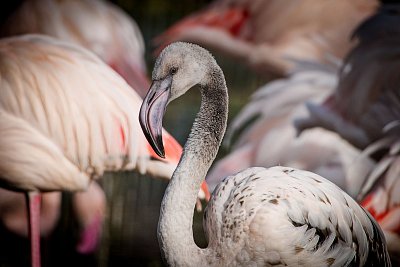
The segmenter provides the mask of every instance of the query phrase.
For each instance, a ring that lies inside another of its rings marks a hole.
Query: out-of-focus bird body
[[[400,22],[399,6],[381,7],[380,12],[367,20],[356,29],[354,35],[360,43],[348,54],[340,73],[340,78],[337,89],[328,97],[323,105],[317,105],[309,104],[308,109],[310,114],[309,118],[296,121],[297,126],[300,130],[312,126],[322,126],[335,131],[358,147],[363,148],[386,135],[383,129],[400,118],[400,91],[398,87],[400,79],[396,71],[400,66],[399,56],[400,52],[398,48],[400,44],[399,31],[396,22]]]
[[[371,160],[366,159],[356,167],[352,166],[360,154],[360,151],[352,146],[335,133],[322,128],[312,129],[303,132],[298,137],[293,122],[296,118],[307,115],[305,102],[321,103],[334,89],[337,83],[335,72],[328,70],[324,70],[322,66],[317,64],[310,67],[298,65],[299,71],[294,73],[287,78],[274,81],[259,89],[252,97],[250,101],[233,121],[228,130],[228,140],[238,134],[230,154],[215,164],[207,178],[207,182],[213,187],[221,177],[234,174],[242,169],[252,166],[258,166],[269,167],[277,165],[281,165],[308,170],[316,173],[334,182],[344,190],[353,192],[355,188],[359,188],[363,182],[358,178],[361,171],[364,175],[370,170],[373,164]]]
[[[290,59],[323,62],[329,61],[329,54],[341,59],[353,45],[349,40],[352,30],[358,23],[372,13],[377,5],[377,1],[325,1],[305,0],[297,1],[227,0],[220,0],[215,2],[203,10],[190,16],[172,27],[156,39],[156,43],[164,45],[176,40],[191,41],[241,60],[260,73],[286,75],[294,66]]]
[[[394,262],[400,262],[400,138],[399,140],[400,133],[399,128],[393,132],[387,134],[387,136],[373,143],[364,150],[364,156],[370,156],[376,153],[382,153],[382,151],[387,151],[384,155],[378,162],[375,168],[370,172],[368,176],[364,176],[364,182],[363,186],[359,192],[358,199],[362,201],[363,206],[373,215],[380,224],[385,234],[388,244],[389,251],[391,252]]]
[[[45,191],[58,190],[85,190],[91,178],[100,176],[106,170],[113,170],[135,168],[143,172],[147,170],[146,162],[150,156],[147,149],[147,143],[141,133],[137,131],[139,126],[136,117],[141,99],[117,74],[113,72],[95,56],[77,47],[68,45],[54,39],[35,36],[4,39],[0,46],[2,72],[1,99],[1,128],[2,136],[0,152],[3,164],[0,169],[5,182],[20,189]],[[16,168],[6,162],[16,163]],[[21,150],[26,157],[21,157]],[[33,164],[39,160],[41,164]],[[7,179],[13,177],[12,181]]]
[[[358,191],[358,198],[377,220],[381,225],[387,237],[389,250],[396,261],[400,263],[400,214],[399,204],[400,177],[399,162],[400,132],[399,128],[400,116],[400,79],[399,73],[400,63],[399,36],[400,10],[398,5],[383,5],[376,14],[367,20],[356,29],[354,35],[358,40],[358,44],[347,57],[341,72],[338,87],[321,105],[308,104],[309,117],[296,120],[298,129],[302,130],[312,127],[323,127],[335,131],[354,145],[364,150],[363,157],[369,157],[377,161],[376,168],[362,176],[363,184]]]
[[[0,131],[2,137],[0,141],[0,186],[11,189],[29,192],[30,232],[32,238],[32,266],[39,266],[39,211],[40,199],[37,192],[62,190],[75,191],[87,190],[91,180],[99,177],[107,170],[113,171],[134,169],[142,173],[148,173],[166,179],[170,178],[181,151],[180,145],[170,136],[165,140],[168,145],[169,152],[166,159],[154,158],[154,153],[149,151],[148,144],[140,130],[137,118],[141,99],[133,89],[116,73],[92,53],[80,47],[41,35],[24,35],[0,40]],[[81,247],[82,251],[87,251],[87,247]]]
[[[113,68],[143,97],[149,86],[149,82],[146,76],[147,71],[144,59],[144,43],[142,35],[135,21],[116,6],[106,1],[92,0],[79,0],[65,1],[43,0],[30,0],[23,2],[21,6],[11,15],[7,22],[2,28],[2,35],[6,36],[33,33],[45,34],[73,43],[78,44],[90,50],[96,54],[104,61]]]

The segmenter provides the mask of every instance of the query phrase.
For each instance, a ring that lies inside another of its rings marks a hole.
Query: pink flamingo
[[[30,231],[32,246],[32,266],[40,266],[39,247],[39,228],[40,192],[61,190],[80,191],[87,189],[91,180],[98,178],[107,170],[113,171],[134,169],[140,172],[163,178],[169,178],[177,163],[182,148],[168,133],[164,141],[167,145],[166,160],[160,158],[153,153],[141,132],[137,120],[141,99],[118,74],[113,71],[93,54],[82,48],[48,37],[36,34],[2,39],[0,43],[0,73],[1,77],[0,104],[0,131],[2,135],[0,143],[0,180],[3,187],[25,192],[29,203]]]
[[[25,33],[40,33],[53,36],[66,41],[81,45],[95,53],[121,75],[140,95],[144,96],[150,84],[146,75],[146,67],[144,59],[144,44],[143,37],[135,21],[119,8],[111,3],[103,1],[96,1],[90,0],[74,1],[36,0],[34,1],[24,1],[20,7],[12,14],[1,28],[2,35],[13,35]],[[174,167],[152,160],[153,167],[149,167],[148,172],[158,177],[169,178]],[[199,194],[199,197],[208,199],[209,195],[205,182],[202,190]],[[173,140],[172,150],[177,149],[178,144]],[[42,222],[46,223],[46,218],[42,218]],[[179,156],[172,156],[178,161]],[[78,195],[83,197],[85,192]],[[90,228],[83,232],[89,232]],[[152,155],[157,158],[154,152]]]

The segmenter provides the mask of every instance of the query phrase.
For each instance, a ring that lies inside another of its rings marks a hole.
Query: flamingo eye
[[[170,74],[172,75],[176,74],[176,73],[178,69],[176,67],[172,67],[170,70]]]

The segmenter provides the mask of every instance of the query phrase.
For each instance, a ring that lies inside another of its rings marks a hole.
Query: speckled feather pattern
[[[215,249],[216,258],[215,267],[221,263],[225,266],[362,266],[375,260],[375,266],[387,266],[388,256],[384,251],[372,251],[374,241],[378,243],[384,240],[381,232],[376,230],[376,224],[356,202],[334,184],[313,173],[285,167],[257,168],[248,169],[234,176],[227,177],[216,189],[206,210],[204,224],[209,240],[209,246]]]

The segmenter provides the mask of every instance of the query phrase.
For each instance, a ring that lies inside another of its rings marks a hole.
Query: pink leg
[[[26,196],[28,211],[29,231],[29,235],[31,242],[31,267],[40,267],[41,263],[40,254],[40,215],[41,197],[41,193],[32,191],[27,193],[26,192]]]

